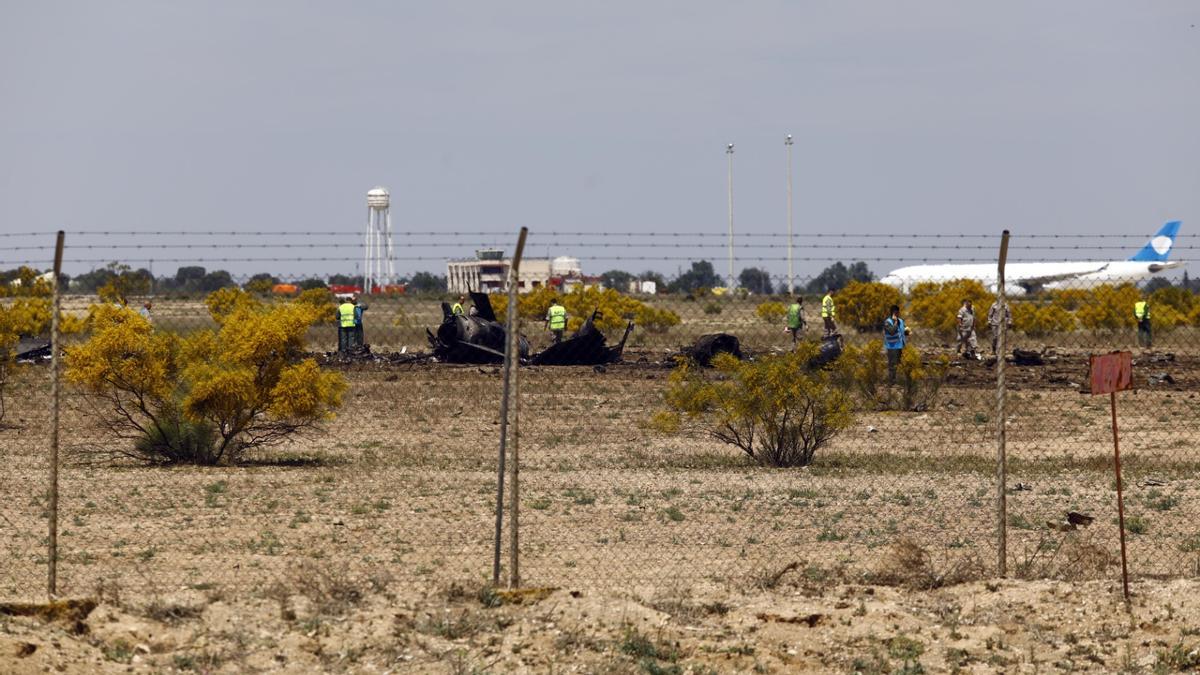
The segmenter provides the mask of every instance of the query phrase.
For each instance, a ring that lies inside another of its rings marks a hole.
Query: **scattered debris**
[[[1041,366],[1045,365],[1045,360],[1042,352],[1017,349],[1012,349],[1013,363],[1020,366]]]
[[[1017,482],[1010,490],[1010,492],[1031,491],[1032,487],[1027,483]]]
[[[697,364],[705,367],[710,366],[713,359],[717,354],[727,353],[739,359],[743,358],[739,340],[736,336],[725,333],[701,335],[692,348],[683,350],[679,355],[689,358]]]
[[[1156,374],[1152,374],[1148,376],[1148,384],[1154,385],[1161,384],[1175,384],[1175,380],[1169,373],[1163,372]]]
[[[619,343],[613,347],[608,347],[603,333],[595,327],[595,320],[603,316],[597,309],[570,338],[554,344],[530,358],[531,365],[598,365],[616,362],[620,360],[627,340],[634,327],[633,321],[629,322]]]
[[[1143,481],[1135,484],[1139,487],[1158,487],[1167,485],[1168,481],[1157,477],[1149,477]]]
[[[1093,516],[1073,511],[1067,512],[1067,520],[1070,524],[1078,526],[1083,526],[1085,527],[1091,524],[1094,520]]]

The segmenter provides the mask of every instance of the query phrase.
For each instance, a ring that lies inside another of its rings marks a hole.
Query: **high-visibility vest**
[[[1142,321],[1149,318],[1148,302],[1140,301],[1135,304],[1134,313],[1138,321]]]
[[[827,294],[822,300],[821,313],[821,318],[834,318],[836,315],[834,301],[831,295]]]
[[[342,304],[338,306],[339,322],[340,327],[345,328],[351,328],[355,327],[355,304],[348,302]]]
[[[563,330],[566,326],[566,311],[564,307],[560,305],[553,305],[549,308],[547,317],[550,330]]]
[[[788,328],[797,329],[801,327],[801,305],[797,303],[794,303],[789,306],[787,313],[787,322]]]
[[[463,306],[459,303],[455,303],[452,307],[452,315],[460,315],[464,314]]]

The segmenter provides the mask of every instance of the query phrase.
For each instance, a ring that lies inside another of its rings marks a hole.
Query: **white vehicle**
[[[1168,269],[1181,267],[1185,262],[1167,260],[1182,221],[1170,221],[1165,224],[1143,248],[1127,260],[1117,261],[1080,261],[1009,263],[1005,269],[1005,291],[1009,296],[1022,295],[1044,289],[1086,288],[1107,284],[1135,283]],[[997,291],[997,265],[986,264],[947,264],[910,266],[894,270],[882,278],[881,282],[907,292],[921,282],[944,282],[961,279],[977,280],[993,291]]]

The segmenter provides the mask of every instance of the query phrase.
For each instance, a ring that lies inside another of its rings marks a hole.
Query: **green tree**
[[[315,278],[307,278],[299,281],[296,285],[302,290],[322,289],[327,288],[326,284],[323,280]]]
[[[429,272],[416,272],[407,282],[406,290],[417,292],[427,292],[436,293],[445,292],[447,288],[447,281],[446,277],[433,274]]]
[[[272,289],[279,281],[275,276],[267,273],[259,273],[254,275],[243,285],[243,289],[250,293],[265,294],[269,293]]]
[[[864,261],[858,261],[847,267],[843,262],[837,262],[827,267],[818,275],[811,280],[807,286],[808,292],[816,294],[824,294],[830,287],[837,291],[843,288],[853,281],[864,283],[870,282],[875,278]]]
[[[716,273],[712,263],[706,260],[692,262],[690,270],[677,277],[669,286],[670,292],[683,293],[692,293],[700,289],[721,287],[725,285]]]
[[[764,295],[769,295],[774,292],[774,288],[772,279],[769,273],[765,270],[756,267],[744,268],[739,275],[739,285],[752,293]]]
[[[628,272],[622,270],[612,269],[600,275],[600,279],[603,286],[622,292],[627,291],[630,283],[635,279],[634,275]]]

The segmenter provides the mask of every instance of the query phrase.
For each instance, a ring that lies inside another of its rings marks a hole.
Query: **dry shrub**
[[[872,578],[876,583],[899,586],[921,590],[930,590],[977,580],[985,576],[985,567],[976,554],[964,554],[944,564],[938,564],[928,550],[910,539],[902,538],[894,543],[882,559],[880,566]]]
[[[1048,578],[1069,581],[1078,581],[1105,577],[1115,562],[1115,555],[1093,541],[1090,533],[1078,530],[1060,534],[1052,531],[1045,531],[1033,546],[1027,548],[1014,571],[1016,577],[1024,579]]]
[[[370,584],[352,578],[343,570],[335,566],[327,568],[308,561],[304,561],[295,565],[268,590],[268,596],[276,599],[281,603],[282,613],[287,617],[290,612],[288,604],[292,596],[298,595],[308,600],[314,617],[343,615],[363,601],[367,595],[363,587]]]

